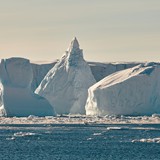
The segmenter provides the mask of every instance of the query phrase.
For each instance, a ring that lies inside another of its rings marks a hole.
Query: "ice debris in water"
[[[91,116],[81,115],[77,114],[79,115],[67,115],[54,117],[54,116],[39,117],[35,116],[23,117],[11,117],[13,118],[5,117],[0,117],[0,124],[82,124],[86,125],[95,124],[159,124],[160,122],[160,118],[159,116],[155,116],[155,114],[151,116],[111,116]],[[109,130],[113,129],[117,129],[115,128],[108,128]],[[123,128],[120,129],[128,129],[123,127]],[[116,128],[119,129],[121,128]]]
[[[37,133],[27,132],[18,132],[13,134],[15,135],[13,136],[18,137],[31,136],[37,135],[35,134]]]
[[[103,134],[101,133],[95,133],[92,135],[97,136],[99,136]]]
[[[150,143],[160,143],[160,138],[150,138],[146,139],[141,139],[137,140],[139,139],[132,140],[132,142],[137,142]]]

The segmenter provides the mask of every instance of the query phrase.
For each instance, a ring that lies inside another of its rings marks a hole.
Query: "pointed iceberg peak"
[[[71,46],[74,48],[79,48],[79,43],[76,37],[74,37],[71,43]]]
[[[79,49],[79,43],[76,37],[75,36],[71,42],[70,47],[69,45],[68,51],[71,51],[73,49]]]
[[[66,52],[67,62],[68,66],[67,64],[67,67],[73,66],[72,67],[74,66],[75,67],[79,65],[79,63],[80,65],[83,60],[84,62],[83,55],[83,50],[79,48],[79,44],[77,38],[75,37],[74,36],[73,40],[72,40],[70,45]]]

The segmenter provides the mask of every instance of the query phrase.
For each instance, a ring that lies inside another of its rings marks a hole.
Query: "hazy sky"
[[[17,57],[18,56],[28,58],[34,61],[52,61],[61,57],[68,46],[73,37],[76,36],[79,41],[80,45],[84,52],[85,59],[95,61],[160,61],[160,0],[0,0],[0,58],[13,57]]]

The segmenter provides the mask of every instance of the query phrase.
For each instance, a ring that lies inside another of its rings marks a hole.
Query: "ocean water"
[[[16,125],[0,125],[0,160],[66,160],[160,160],[160,124],[138,125],[133,124],[125,125],[109,125],[93,124],[89,125],[81,124],[74,124],[70,125],[66,124],[55,124],[47,125],[39,124],[33,125],[27,124],[25,125],[20,124]]]

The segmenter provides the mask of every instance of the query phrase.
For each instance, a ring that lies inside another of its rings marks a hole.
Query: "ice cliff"
[[[86,105],[86,114],[89,115],[112,115],[110,114],[119,115],[150,115],[154,113],[160,113],[160,64],[156,63],[148,63],[146,64],[142,64],[129,69],[128,69],[114,73],[108,76],[89,88],[89,94]]]
[[[29,60],[21,58],[12,58],[8,59],[2,59],[0,63],[0,113],[3,117],[3,115],[10,116],[26,116],[33,115],[40,116],[55,115],[54,111],[52,107],[47,100],[32,92],[31,88],[31,84],[33,79],[33,72],[32,67]]]
[[[79,44],[76,38],[74,38],[65,54],[63,56],[55,66],[50,70],[41,83],[35,92],[44,97],[51,103],[57,113],[60,114],[78,113],[83,114],[85,113],[85,105],[88,93],[87,92],[89,87],[95,83],[96,82],[88,64],[87,63],[84,59],[82,50],[79,48]]]

